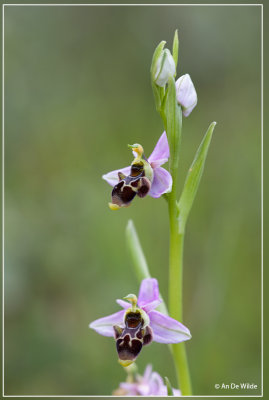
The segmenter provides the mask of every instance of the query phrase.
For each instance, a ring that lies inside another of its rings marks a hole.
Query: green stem
[[[180,379],[181,385],[180,383],[180,388],[182,395],[187,396],[191,396],[192,394],[191,382],[190,377],[189,371],[186,351],[184,343],[179,343],[177,344],[173,344],[172,347],[173,354],[177,372],[178,376]]]
[[[177,179],[178,163],[172,163],[171,164],[170,170],[173,180],[173,185],[172,190],[168,198],[169,217],[170,229],[170,248],[169,271],[169,310],[171,317],[182,322],[183,316],[182,291],[183,265],[183,255],[184,233],[179,233],[178,212],[176,201],[177,191]],[[184,343],[172,344],[172,349],[177,373],[178,383],[181,389],[182,395],[190,395],[192,394],[190,377],[185,347]]]

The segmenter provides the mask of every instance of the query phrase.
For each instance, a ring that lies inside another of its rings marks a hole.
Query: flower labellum
[[[156,85],[161,86],[159,87],[164,87],[168,81],[169,77],[173,77],[175,75],[176,71],[175,63],[173,58],[169,50],[170,49],[166,49],[162,50],[161,54],[157,60],[156,65],[156,71],[154,79]]]
[[[136,300],[132,301],[132,308],[127,309],[124,318],[124,329],[117,325],[113,326],[115,333],[116,344],[117,350],[119,357],[119,361],[122,366],[127,366],[133,363],[133,362],[141,351],[143,345],[149,344],[152,340],[152,331],[149,325],[149,319],[147,315],[143,310],[136,307],[137,299],[135,295],[129,295],[124,298],[129,300],[131,296]]]
[[[197,94],[194,86],[189,74],[186,74],[182,76],[176,81],[176,95],[177,101],[182,107],[182,111],[184,116],[187,117],[192,111],[196,105],[197,103]]]
[[[130,167],[126,167],[118,170],[115,170],[103,175],[103,179],[107,181],[113,187],[112,194],[112,200],[109,206],[113,211],[130,205],[135,196],[142,198],[149,194],[151,197],[158,198],[163,194],[171,191],[172,185],[172,177],[168,171],[160,166],[169,160],[169,147],[166,134],[164,131],[148,160],[145,158],[143,148],[140,144],[129,145],[132,149],[135,158]]]
[[[190,331],[182,324],[172,318],[157,311],[155,309],[161,302],[159,295],[158,283],[156,279],[152,278],[147,278],[142,281],[139,292],[138,299],[133,293],[123,298],[129,302],[122,300],[117,300],[117,303],[125,309],[103,318],[98,319],[88,326],[93,329],[98,333],[104,336],[112,336],[116,341],[116,346],[119,358],[119,363],[125,367],[131,365],[135,360],[144,346],[149,344],[153,341],[161,343],[177,343],[191,339]]]

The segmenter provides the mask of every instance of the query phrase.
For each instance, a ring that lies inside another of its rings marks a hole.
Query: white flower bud
[[[156,71],[154,79],[156,84],[161,87],[165,86],[166,82],[167,83],[170,76],[174,77],[176,70],[175,63],[173,58],[169,50],[168,49],[164,49],[161,54],[156,63]]]
[[[194,86],[189,74],[186,74],[182,76],[176,81],[176,95],[177,101],[182,107],[183,114],[185,117],[189,116],[189,115],[197,104],[197,94]]]

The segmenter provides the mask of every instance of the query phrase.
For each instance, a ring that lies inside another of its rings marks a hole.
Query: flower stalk
[[[169,261],[169,312],[172,317],[179,320],[183,320],[183,254],[185,227],[186,221],[197,191],[203,171],[205,161],[215,125],[215,123],[211,124],[200,145],[188,173],[180,199],[177,202],[178,188],[178,174],[182,128],[182,115],[187,118],[197,104],[197,94],[194,86],[189,74],[183,75],[175,81],[176,73],[171,75],[171,69],[169,75],[167,72],[167,86],[160,85],[158,81],[152,79],[153,92],[155,97],[156,107],[163,121],[168,140],[170,153],[169,164],[169,171],[173,181],[171,192],[165,194],[168,204],[170,238]],[[186,351],[183,343],[172,344],[172,348],[179,384],[183,395],[191,395],[191,383],[187,359]],[[153,57],[151,72],[160,64],[157,59],[158,55],[162,61],[161,56],[165,50],[163,50],[165,42],[161,42],[157,47]],[[173,56],[175,67],[177,67],[178,61],[178,35],[176,30],[174,37],[173,46]]]
[[[177,177],[179,154],[179,146],[175,151],[171,151],[170,168],[170,172],[173,180],[172,191],[167,195],[168,203],[170,231],[170,247],[169,270],[169,311],[171,316],[176,319],[183,320],[183,256],[185,227],[188,216],[198,189],[203,172],[208,151],[216,123],[212,121],[196,153],[193,161],[187,175],[180,199],[177,202],[177,190],[178,182]],[[173,353],[182,395],[191,395],[191,383],[187,359],[186,351],[184,343],[172,344]],[[182,126],[182,118],[178,126],[179,131],[173,133],[181,136]],[[172,157],[175,157],[174,161]]]
[[[170,315],[174,318],[178,318],[182,321],[183,311],[182,295],[183,289],[183,257],[184,233],[179,233],[178,218],[177,196],[178,188],[178,178],[179,156],[180,142],[182,127],[182,112],[181,107],[177,104],[175,86],[174,80],[170,80],[168,87],[167,108],[167,134],[170,147],[170,171],[173,182],[172,190],[167,196],[168,204],[170,235],[169,264],[169,309]],[[191,385],[186,352],[184,345],[181,343],[172,345],[173,355],[176,368],[178,381],[183,395],[191,395]]]

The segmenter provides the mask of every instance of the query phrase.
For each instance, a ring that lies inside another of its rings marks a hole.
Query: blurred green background
[[[126,246],[124,233],[128,219],[134,219],[153,277],[158,278],[161,291],[167,300],[168,270],[168,226],[167,205],[163,199],[135,199],[131,207],[112,213],[108,207],[111,189],[101,178],[102,173],[128,165],[132,159],[127,143],[139,142],[143,144],[146,154],[150,154],[163,129],[160,117],[155,110],[149,72],[152,54],[159,41],[166,40],[170,49],[175,28],[179,28],[180,47],[179,74],[190,73],[198,94],[198,104],[191,116],[184,120],[180,174],[181,185],[198,146],[210,122],[217,122],[203,178],[187,227],[184,260],[184,323],[190,328],[193,338],[187,344],[194,394],[243,394],[214,390],[215,383],[245,382],[256,383],[259,390],[244,393],[260,394],[260,280],[260,146],[261,142],[260,63],[260,7],[187,7],[37,7],[7,6],[5,10],[5,368],[5,393],[11,395],[23,394],[68,395],[110,394],[126,376],[118,362],[113,339],[100,336],[87,327],[90,321],[120,310],[114,300],[132,292],[136,293],[139,287]],[[140,371],[149,363],[163,376],[167,376],[176,385],[173,363],[167,346],[154,343],[142,351],[138,359]]]

